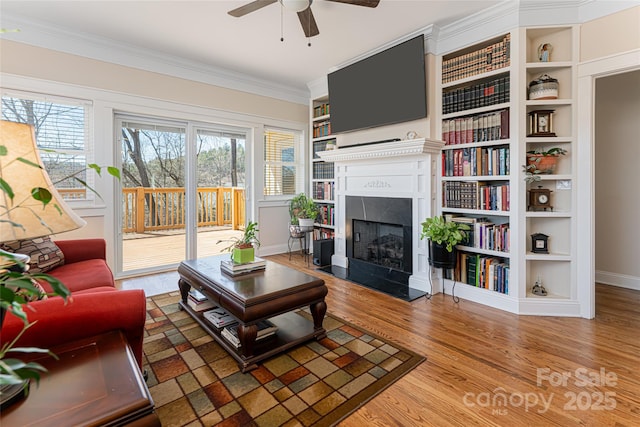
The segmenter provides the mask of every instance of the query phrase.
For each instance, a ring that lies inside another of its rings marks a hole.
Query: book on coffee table
[[[249,273],[265,269],[266,267],[266,260],[255,256],[255,260],[251,262],[243,264],[237,264],[230,260],[222,260],[220,264],[221,271],[233,276],[236,275]]]
[[[262,320],[257,323],[258,329],[256,339],[256,341],[259,341],[275,335],[278,329],[278,327],[268,320]],[[221,333],[223,337],[237,348],[241,346],[238,335],[237,328],[238,330],[238,325],[233,325],[224,328]]]

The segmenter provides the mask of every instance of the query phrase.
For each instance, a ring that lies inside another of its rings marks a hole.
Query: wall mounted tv
[[[331,106],[331,121],[332,133],[340,133],[375,127],[425,118],[427,114],[426,85],[424,49],[424,39],[421,35],[329,74],[328,79],[329,98]]]

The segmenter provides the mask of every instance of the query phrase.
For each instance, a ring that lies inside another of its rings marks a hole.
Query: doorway
[[[120,156],[122,176],[119,195],[119,223],[117,241],[116,276],[129,276],[174,269],[182,260],[221,253],[233,237],[241,234],[240,227],[245,224],[246,188],[246,130],[213,125],[121,115],[116,117],[116,131]]]

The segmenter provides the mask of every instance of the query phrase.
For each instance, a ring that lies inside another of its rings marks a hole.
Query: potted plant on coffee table
[[[243,232],[242,236],[233,238],[228,240],[221,240],[216,243],[225,242],[223,241],[231,242],[231,244],[223,250],[232,251],[232,259],[235,264],[244,264],[252,262],[255,260],[255,246],[260,247],[260,242],[257,237],[258,228],[258,223],[256,222],[249,221]]]
[[[465,237],[465,232],[471,228],[466,224],[451,221],[447,221],[441,216],[427,218],[422,224],[422,228],[421,239],[427,238],[429,241],[429,264],[434,267],[451,269],[455,267],[456,261],[456,257],[455,246],[463,241]]]

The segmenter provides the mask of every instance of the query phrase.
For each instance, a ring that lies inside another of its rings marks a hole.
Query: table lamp
[[[65,203],[55,188],[44,167],[37,150],[34,128],[30,125],[0,120],[0,243],[12,241],[30,239],[69,231],[83,227],[87,223],[74,213]],[[0,250],[0,270],[25,271],[30,257]],[[0,391],[0,404],[4,407],[20,397],[24,392],[24,385],[3,385]],[[0,309],[0,328],[4,319],[4,309]],[[0,285],[4,287],[4,282],[0,275]]]

